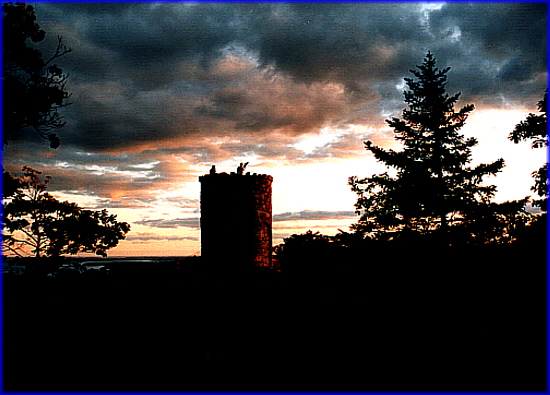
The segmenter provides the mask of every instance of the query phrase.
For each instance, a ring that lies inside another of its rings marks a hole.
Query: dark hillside
[[[146,275],[60,278],[35,278],[6,275],[4,283],[5,321],[4,391],[211,391],[215,390],[342,391],[545,391],[546,379],[546,266],[544,257],[532,257],[517,248],[499,247],[439,254],[435,251],[394,251],[345,262],[319,262],[322,271],[213,273],[201,270],[155,273]]]

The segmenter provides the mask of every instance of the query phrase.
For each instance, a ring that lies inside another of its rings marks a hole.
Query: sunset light
[[[372,6],[361,3],[339,9],[337,29],[324,29],[323,11],[302,14],[275,4],[267,15],[272,18],[266,29],[255,29],[252,20],[234,14],[222,26],[202,27],[216,32],[219,42],[189,44],[181,35],[172,36],[169,23],[185,24],[201,7],[181,7],[177,3],[159,6],[137,16],[131,5],[124,10],[106,7],[98,13],[70,4],[36,4],[42,27],[48,32],[44,46],[52,45],[58,33],[75,50],[64,58],[73,104],[62,110],[68,124],[60,131],[61,147],[52,151],[29,129],[25,129],[4,148],[4,168],[16,175],[25,163],[53,177],[49,188],[53,195],[89,208],[106,208],[133,226],[129,235],[109,253],[114,256],[200,255],[199,203],[200,186],[197,178],[215,164],[219,171],[234,171],[239,162],[249,162],[249,172],[273,175],[274,244],[282,243],[284,237],[311,229],[333,234],[357,221],[354,205],[357,198],[348,185],[349,176],[366,177],[386,170],[363,148],[367,139],[382,147],[400,149],[385,119],[402,116],[404,80],[430,47],[443,67],[450,66],[449,92],[462,91],[461,103],[476,105],[462,132],[480,141],[473,151],[472,164],[506,159],[504,171],[485,181],[497,185],[496,203],[532,195],[532,172],[547,160],[544,149],[531,149],[528,143],[513,144],[507,137],[515,125],[536,109],[546,86],[545,46],[535,47],[532,40],[517,41],[514,31],[499,34],[498,51],[491,41],[497,26],[471,27],[477,11],[473,6],[464,16],[458,4],[402,4],[381,9],[387,19],[358,18]],[[402,23],[410,26],[414,20],[418,25],[408,35],[393,35]],[[392,7],[406,10],[407,22],[392,17]],[[119,13],[117,25],[111,24],[112,12]],[[170,13],[165,20],[152,16],[164,12]],[[293,213],[292,219],[276,220],[286,213]],[[506,19],[521,18],[507,10]],[[291,39],[300,37],[301,44],[296,46]],[[136,30],[138,25],[149,26],[146,30]],[[380,36],[368,34],[374,28]]]

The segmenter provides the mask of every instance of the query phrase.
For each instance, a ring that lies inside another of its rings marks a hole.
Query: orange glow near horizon
[[[210,164],[192,165],[181,158],[168,157],[136,166],[136,173],[123,174],[115,168],[96,166],[95,171],[104,171],[108,176],[105,184],[96,186],[97,195],[93,196],[74,191],[66,191],[52,194],[62,200],[74,201],[82,207],[98,207],[110,200],[112,208],[107,207],[109,213],[116,214],[119,221],[129,222],[132,228],[124,241],[108,252],[110,256],[183,256],[200,254],[200,228],[181,226],[176,220],[190,220],[199,218],[200,185],[197,177],[208,172]],[[220,171],[234,171],[233,166],[240,161],[251,161],[247,171],[273,175],[273,215],[306,211],[340,212],[353,212],[357,197],[347,184],[349,176],[365,177],[387,171],[363,148],[363,141],[371,136],[381,146],[395,146],[390,130],[378,130],[357,125],[348,127],[345,133],[331,135],[329,128],[317,136],[311,135],[294,145],[306,154],[313,154],[328,144],[332,144],[339,157],[305,157],[299,160],[267,160],[257,155],[246,157],[235,157],[216,164]],[[487,177],[486,182],[497,186],[496,202],[519,199],[534,193],[529,190],[533,183],[531,173],[539,168],[546,160],[546,151],[542,149],[531,149],[529,142],[514,144],[507,137],[517,123],[525,118],[528,110],[475,110],[462,131],[466,137],[473,136],[479,140],[478,146],[474,148],[472,165],[492,162],[503,156],[507,166],[495,177]],[[273,224],[274,244],[282,243],[283,238],[309,230],[333,235],[340,229],[347,231],[357,217],[341,218],[337,216],[333,219],[280,221]],[[81,168],[70,168],[64,163],[57,163],[52,184]],[[163,182],[137,183],[133,177],[153,177],[150,172],[163,170]],[[83,189],[91,182],[83,172]],[[44,175],[51,174],[45,169]]]

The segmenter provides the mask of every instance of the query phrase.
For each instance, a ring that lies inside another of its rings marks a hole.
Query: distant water
[[[118,263],[122,262],[131,263],[166,263],[180,261],[180,262],[192,257],[193,256],[161,256],[125,257],[110,257],[91,256],[87,257],[77,256],[67,256],[65,257],[61,257],[61,262],[77,262],[81,264],[89,263],[100,264]],[[37,258],[31,257],[20,258],[16,257],[2,257],[2,262],[6,265],[26,264],[32,261]],[[55,259],[54,257],[49,259]]]
[[[71,257],[70,260],[85,261],[100,261],[105,262],[110,261],[117,262],[122,261],[129,262],[127,261],[144,262],[164,262],[168,261],[181,260],[191,258],[191,256],[144,256],[142,257]]]

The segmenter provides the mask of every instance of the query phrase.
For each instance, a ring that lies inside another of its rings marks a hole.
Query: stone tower
[[[272,267],[272,175],[243,173],[244,167],[240,165],[237,173],[216,173],[214,166],[210,173],[199,177],[201,188],[200,202],[201,210],[201,255],[208,264],[222,268],[233,269],[259,267]]]

